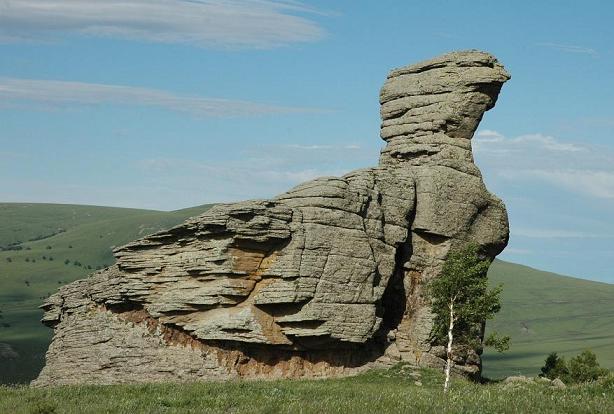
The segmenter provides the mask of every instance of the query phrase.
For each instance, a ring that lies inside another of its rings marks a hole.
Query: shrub
[[[556,352],[551,352],[548,356],[545,361],[545,365],[541,368],[541,372],[540,376],[552,379],[558,378],[562,379],[567,377],[569,373],[566,362],[563,357],[559,357]]]
[[[69,259],[65,259],[64,264],[66,265],[70,264],[70,260]]]
[[[611,372],[601,378],[599,382],[602,386],[609,389],[614,390],[614,373]]]
[[[12,259],[9,257],[7,257],[6,260],[9,264],[10,263],[12,262]]]
[[[586,350],[570,360],[568,365],[569,371],[569,377],[571,382],[578,383],[590,382],[598,379],[599,377],[604,376],[608,373],[608,370],[601,367],[597,361],[596,355],[591,350]]]
[[[575,384],[596,381],[601,377],[608,376],[609,370],[600,367],[595,354],[589,350],[585,350],[580,354],[570,359],[567,364],[563,357],[559,357],[556,352],[549,354],[545,361],[545,365],[541,369],[542,373],[539,375],[551,379],[559,378],[564,382],[570,384]]]

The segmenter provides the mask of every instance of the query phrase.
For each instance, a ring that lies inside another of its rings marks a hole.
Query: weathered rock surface
[[[382,363],[403,359],[419,365],[441,365],[443,348],[431,342],[432,316],[422,290],[425,283],[437,276],[450,249],[468,241],[477,242],[491,259],[505,247],[509,235],[504,203],[487,191],[472,157],[471,139],[484,112],[493,107],[502,85],[510,77],[492,55],[476,51],[450,53],[432,60],[392,71],[381,90],[382,137],[386,142],[378,167],[356,171],[339,178],[329,177],[309,181],[273,199],[219,205],[177,227],[144,238],[115,250],[118,264],[62,288],[44,304],[44,322],[56,330],[47,355],[47,364],[34,384],[107,383],[142,381],[218,379],[237,377],[290,377],[344,375]],[[472,349],[457,361],[461,370],[472,374],[480,371],[480,356]]]

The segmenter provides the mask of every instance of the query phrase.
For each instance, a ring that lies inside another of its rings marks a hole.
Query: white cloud
[[[508,138],[496,131],[485,130],[477,132],[473,141],[475,158],[486,173],[485,177],[494,179],[498,177],[531,185],[535,183],[543,183],[575,193],[602,199],[614,199],[614,154],[609,148],[599,148],[571,142],[565,142],[551,136],[537,133]]]
[[[543,42],[541,43],[537,43],[536,45],[541,47],[545,47],[559,51],[570,53],[581,54],[587,54],[596,57],[598,54],[596,50],[592,48],[582,46],[565,44],[556,43],[548,42]]]
[[[198,116],[227,116],[260,115],[275,113],[320,112],[316,109],[296,107],[278,106],[247,101],[178,95],[171,92],[153,89],[125,86],[51,80],[42,80],[7,78],[0,78],[0,99],[3,107],[18,106],[26,102],[34,102],[48,108],[55,108],[75,105],[116,104],[160,107],[176,111],[185,112]]]
[[[37,39],[48,40],[50,35],[60,37],[68,33],[76,33],[84,35],[123,38],[165,43],[188,43],[203,47],[228,48],[271,48],[293,43],[320,40],[326,33],[317,23],[299,15],[321,13],[296,1],[254,0],[2,0],[0,4],[0,42]]]
[[[177,208],[177,202],[198,194],[201,200],[197,203],[212,202],[226,202],[257,198],[268,198],[284,192],[301,183],[321,176],[341,176],[352,168],[345,169],[339,166],[325,165],[312,166],[308,162],[300,163],[285,162],[273,158],[264,161],[251,159],[225,160],[221,162],[205,162],[185,159],[165,158],[140,160],[136,166],[146,175],[146,179],[164,188],[164,192],[178,194],[163,202],[173,203],[171,207],[165,204],[160,207],[165,208]]]
[[[504,141],[505,137],[497,131],[485,129],[486,130],[481,130],[477,132],[473,142],[483,143],[496,142]]]
[[[514,179],[518,178],[530,180],[537,179],[562,187],[570,191],[602,199],[614,199],[614,171],[602,171],[586,169],[550,170],[536,169],[530,170],[506,170],[501,172],[502,176]]]
[[[584,147],[571,143],[562,142],[554,137],[538,133],[534,134],[527,134],[512,138],[507,138],[502,134],[496,131],[486,129],[477,132],[473,141],[477,151],[484,150],[500,150],[505,149],[509,151],[520,148],[535,147],[545,150],[552,151],[567,151],[571,152],[586,151]],[[488,145],[490,144],[496,144],[496,146]]]
[[[544,239],[567,239],[571,238],[578,239],[593,239],[614,238],[614,235],[602,234],[591,232],[586,232],[570,230],[558,229],[523,228],[518,228],[512,227],[511,232],[512,235],[522,237]]]
[[[328,145],[307,145],[291,144],[286,146],[288,147],[288,148],[300,150],[327,150],[332,148],[332,146]]]
[[[585,151],[586,149],[582,147],[576,145],[572,143],[564,143],[559,141],[553,137],[540,134],[531,134],[527,135],[524,135],[517,137],[512,140],[515,143],[526,143],[539,145],[548,150],[555,151],[571,151],[569,152]]]

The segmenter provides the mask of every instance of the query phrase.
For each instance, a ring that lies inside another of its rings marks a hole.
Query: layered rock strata
[[[47,355],[47,364],[34,384],[105,383],[275,377],[311,377],[349,374],[379,364],[402,360],[430,366],[443,364],[443,348],[431,340],[432,316],[424,289],[425,283],[438,276],[449,250],[471,241],[477,243],[491,259],[505,247],[508,237],[507,215],[503,203],[486,189],[472,156],[471,139],[485,111],[493,107],[501,87],[510,76],[492,55],[476,51],[456,52],[390,72],[380,94],[382,123],[381,136],[386,142],[378,167],[355,171],[342,177],[326,177],[307,182],[271,200],[260,200],[220,205],[176,227],[149,236],[115,250],[117,264],[63,287],[44,304],[44,322],[56,330]],[[480,373],[480,357],[471,349],[458,359],[459,369],[469,373]]]

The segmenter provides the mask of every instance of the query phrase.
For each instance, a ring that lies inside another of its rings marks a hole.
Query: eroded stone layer
[[[44,369],[35,383],[41,385],[81,382],[98,383],[215,379],[239,377],[298,377],[346,375],[378,364],[404,360],[421,365],[441,365],[442,349],[431,341],[432,316],[422,287],[438,275],[450,249],[470,241],[480,244],[486,256],[493,257],[505,247],[509,233],[504,204],[487,191],[472,157],[470,140],[484,112],[493,107],[501,86],[510,77],[494,57],[480,51],[454,52],[432,60],[392,71],[381,91],[382,137],[386,142],[378,167],[355,171],[344,176],[320,178],[301,185],[273,199],[220,205],[174,228],[141,239],[115,250],[117,264],[86,278],[63,287],[44,304],[44,322],[56,329]],[[479,373],[480,357],[470,349],[458,360],[460,371]]]

